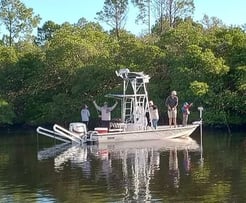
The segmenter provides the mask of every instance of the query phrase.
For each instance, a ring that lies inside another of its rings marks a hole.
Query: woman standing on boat
[[[109,130],[110,126],[111,116],[111,110],[112,112],[117,105],[119,103],[116,101],[114,105],[112,107],[108,107],[108,103],[106,102],[103,103],[105,104],[101,107],[97,105],[95,101],[93,101],[93,103],[95,106],[95,108],[101,112],[101,126],[103,127],[107,127]]]
[[[155,129],[157,129],[158,119],[159,121],[159,115],[157,105],[154,104],[153,101],[150,101],[149,103],[149,107],[150,107],[149,111],[151,115],[152,123],[152,127]]]
[[[177,128],[177,113],[178,99],[176,91],[172,91],[171,93],[172,94],[168,96],[165,102],[166,105],[168,109],[169,126],[171,127],[173,122],[175,128],[176,126]]]

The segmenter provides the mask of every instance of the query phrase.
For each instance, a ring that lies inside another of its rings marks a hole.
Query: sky
[[[32,8],[35,15],[39,14],[42,19],[39,26],[41,27],[46,21],[50,20],[58,24],[61,24],[65,22],[73,23],[77,23],[80,18],[83,17],[88,21],[97,22],[96,17],[96,13],[103,9],[104,0],[21,0],[27,8]],[[193,17],[194,21],[201,21],[205,13],[210,17],[216,17],[222,20],[223,23],[227,25],[241,25],[246,24],[246,15],[245,11],[246,5],[246,0],[194,0],[195,7],[195,11]],[[136,9],[130,8],[128,13],[128,17],[126,22],[125,29],[137,35],[142,33],[143,31],[147,29],[147,25],[137,25],[135,22],[136,13]],[[105,30],[111,29],[105,23],[98,22],[103,26]]]

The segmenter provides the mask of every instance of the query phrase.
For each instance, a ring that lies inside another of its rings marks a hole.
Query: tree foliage
[[[142,22],[143,24],[147,24],[148,26],[148,32],[150,35],[151,29],[151,0],[131,0],[131,2],[132,2],[134,6],[138,8],[139,12],[136,18],[136,22],[139,23],[137,22]]]
[[[163,32],[138,37],[118,27],[106,33],[98,23],[88,22],[82,17],[76,24],[64,23],[60,25],[48,20],[40,29],[39,44],[20,39],[14,43],[14,46],[0,45],[0,124],[12,123],[16,124],[20,123],[34,125],[57,122],[65,124],[72,121],[80,121],[80,106],[85,103],[90,107],[92,118],[97,117],[97,112],[92,106],[92,100],[102,103],[106,99],[104,95],[111,93],[118,93],[122,91],[121,80],[115,76],[115,71],[124,68],[128,68],[132,71],[142,71],[150,75],[151,79],[147,87],[149,91],[149,96],[159,106],[160,116],[160,121],[165,123],[166,111],[163,100],[169,95],[170,91],[175,89],[178,93],[180,103],[186,101],[194,103],[193,110],[202,105],[205,109],[204,120],[211,125],[228,123],[233,124],[245,124],[246,102],[246,36],[243,29],[235,27],[227,27],[216,24],[209,26],[195,22],[190,18],[181,19],[176,18],[176,24]],[[119,21],[126,13],[127,1],[105,1],[105,9],[102,13],[105,20],[115,22],[115,14],[119,14]],[[195,121],[199,116],[195,109],[190,118]],[[123,4],[120,13],[116,13],[119,4]],[[120,34],[120,38],[114,38],[117,28]],[[115,117],[121,112],[116,110]],[[172,1],[178,3],[183,1]],[[181,114],[178,115],[181,120]]]
[[[15,114],[12,108],[9,104],[9,103],[4,100],[0,98],[0,123],[8,124],[12,124],[13,119],[15,118]]]
[[[181,19],[185,19],[192,16],[192,15],[194,11],[194,1],[192,0],[132,0],[133,5],[137,7],[139,11],[136,21],[138,22],[140,21],[148,25],[149,34],[150,32],[151,19],[153,18],[155,23],[153,31],[160,33],[161,33],[177,26]]]
[[[0,3],[0,18],[1,22],[5,25],[6,30],[8,31],[8,35],[5,36],[6,41],[9,46],[13,45],[14,40],[18,40],[21,37],[27,38],[31,35],[33,28],[37,27],[38,24],[41,18],[37,15],[35,16],[32,8],[26,8],[26,7],[21,1],[17,0],[1,0]]]
[[[38,31],[36,40],[35,40],[38,45],[44,45],[48,40],[52,39],[53,36],[55,31],[59,29],[60,27],[61,26],[52,21],[48,21],[44,23],[42,27],[38,27]]]
[[[97,19],[106,23],[114,29],[116,34],[117,38],[119,38],[119,33],[122,28],[124,28],[125,24],[126,17],[128,6],[128,0],[105,0],[104,2],[104,6],[102,11],[98,12],[97,13],[98,18]]]

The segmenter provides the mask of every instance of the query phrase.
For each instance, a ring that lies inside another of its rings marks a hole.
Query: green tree
[[[9,91],[12,86],[11,84],[15,83],[14,82],[13,80],[9,80],[9,74],[8,74],[11,69],[16,63],[18,61],[18,57],[16,51],[13,47],[7,47],[0,45],[0,82],[1,80],[0,87],[0,124],[10,124],[14,123],[15,114],[14,112],[14,108],[12,104],[12,99],[11,101],[12,95],[10,91]]]
[[[44,99],[47,99],[48,95],[44,96],[42,93],[42,88],[44,88],[43,82],[43,78],[46,72],[44,65],[44,55],[40,49],[36,46],[30,47],[30,44],[26,45],[27,46],[21,45],[19,49],[20,53],[18,56],[18,61],[10,66],[4,69],[0,74],[3,78],[1,86],[2,96],[8,103],[12,106],[16,116],[15,123],[24,123],[33,124],[33,120],[37,117],[42,106],[40,106],[40,102],[44,101]]]
[[[116,37],[119,38],[119,33],[122,28],[124,28],[127,13],[128,5],[128,0],[105,0],[104,2],[104,6],[102,11],[98,12],[97,13],[98,18],[97,19],[104,22],[114,29],[116,34]]]
[[[88,64],[94,63],[93,60],[96,57],[100,55],[100,53],[106,50],[108,46],[107,44],[108,40],[108,36],[100,30],[95,29],[95,27],[91,27],[89,26],[82,29],[74,26],[65,24],[55,33],[54,37],[50,41],[49,45],[47,49],[47,62],[54,72],[58,69],[67,69],[72,74],[76,69]]]
[[[14,40],[17,40],[22,37],[27,39],[31,35],[33,28],[37,27],[38,23],[39,23],[41,18],[40,19],[39,15],[34,15],[33,10],[32,8],[26,8],[26,6],[19,0],[1,0],[0,3],[0,19],[4,25],[8,33],[9,34],[4,37],[7,41],[9,46],[12,46]]]
[[[81,27],[65,24],[55,33],[53,38],[49,42],[46,47],[46,71],[42,79],[42,86],[46,101],[42,104],[43,109],[39,114],[41,119],[38,122],[52,121],[50,122],[75,120],[79,119],[79,111],[82,103],[87,103],[87,101],[96,95],[103,93],[105,89],[109,90],[111,82],[108,77],[108,69],[112,68],[109,49],[112,45],[112,42],[107,33],[101,31],[101,27],[94,26],[90,23]],[[113,73],[115,71],[109,71]]]
[[[175,27],[177,22],[178,18],[185,18],[190,16],[193,14],[195,6],[194,5],[194,1],[192,0],[164,0],[164,3],[162,4],[164,7],[162,10],[165,12],[161,15],[165,18],[164,19],[168,21],[170,27]]]
[[[55,31],[59,29],[60,27],[61,26],[52,21],[48,21],[44,23],[43,26],[38,28],[38,32],[37,35],[36,40],[35,40],[38,45],[44,45],[46,41],[50,40],[53,36]]]
[[[222,20],[221,20],[216,17],[209,17],[208,15],[204,15],[202,21],[201,21],[205,29],[211,29],[226,26],[224,25],[223,24]]]
[[[1,98],[0,99],[0,124],[12,124],[13,122],[14,117],[15,119],[15,114],[13,110],[13,109],[10,104]]]
[[[223,104],[222,109],[228,120],[232,123],[236,124],[241,123],[245,123],[246,103],[246,96],[245,92],[246,80],[245,68],[246,64],[246,37],[245,33],[242,29],[238,27],[234,27],[228,28],[223,27],[212,30],[208,33],[216,38],[210,38],[210,44],[212,49],[217,56],[223,57],[226,62],[230,68],[228,73],[224,78],[223,76],[224,85],[223,89],[226,90],[223,94],[223,100],[220,102]]]
[[[161,49],[153,43],[146,43],[145,39],[140,39],[131,34],[130,34],[126,32],[122,32],[120,40],[118,40],[118,53],[116,57],[117,62],[122,66],[124,67],[128,67],[137,71],[143,71],[147,73],[150,72],[154,73],[155,71],[156,66],[159,60],[165,55]]]
[[[82,29],[88,29],[86,28],[90,29],[93,29],[98,31],[102,31],[103,33],[103,27],[98,23],[94,22],[90,22],[86,20],[86,19],[82,17],[82,18],[79,19],[77,23],[74,24],[75,27],[78,27]]]
[[[159,32],[162,33],[165,31],[170,29],[176,27],[178,23],[181,19],[185,19],[189,17],[193,14],[194,10],[194,1],[192,0],[132,0],[133,4],[138,7],[139,11],[139,13],[137,17],[137,21],[141,21],[144,23],[148,23],[149,31],[150,34],[150,23],[151,17],[153,17],[157,25]],[[152,10],[152,15],[151,13]]]
[[[151,29],[151,2],[153,1],[149,0],[134,0],[130,1],[132,2],[134,6],[136,6],[139,10],[139,12],[137,16],[136,22],[138,23],[140,21],[143,23],[148,25],[148,32],[150,35]]]

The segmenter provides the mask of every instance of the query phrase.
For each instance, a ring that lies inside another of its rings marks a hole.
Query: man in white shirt
[[[101,126],[103,127],[107,127],[109,130],[110,126],[111,116],[111,110],[112,112],[117,105],[119,103],[116,101],[114,105],[112,107],[108,107],[108,103],[106,102],[103,103],[105,104],[101,107],[97,105],[95,101],[93,101],[94,106],[95,104],[96,109],[100,111],[101,113]]]

